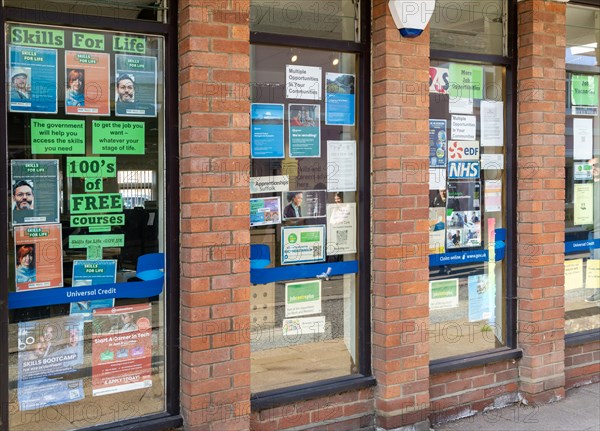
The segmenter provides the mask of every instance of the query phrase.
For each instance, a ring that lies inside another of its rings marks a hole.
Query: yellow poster
[[[564,265],[565,290],[570,290],[583,288],[583,259],[579,258],[581,259],[565,260]]]
[[[585,225],[593,223],[593,184],[574,184],[574,225]]]
[[[586,279],[586,283],[585,288],[600,289],[600,259],[587,259]]]

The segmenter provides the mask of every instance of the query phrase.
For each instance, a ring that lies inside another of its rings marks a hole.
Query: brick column
[[[421,422],[426,426],[429,406],[429,346],[426,337],[421,336],[428,324],[428,186],[429,48],[429,31],[414,39],[403,39],[394,24],[386,0],[373,0],[372,76],[373,124],[372,144],[373,246],[373,300],[372,315],[373,327],[372,342],[373,370],[378,382],[375,395],[376,425],[388,429]]]
[[[518,79],[519,83],[517,160],[518,170],[517,236],[518,252],[518,344],[525,352],[520,365],[520,390],[530,403],[547,402],[564,396],[564,274],[565,164],[565,54],[566,36],[565,21],[566,5],[562,2],[539,0],[526,0],[518,4],[519,29],[518,34]]]
[[[249,261],[249,100],[249,55],[248,0],[218,0],[204,1],[182,0],[179,4],[180,149],[181,247],[181,404],[186,430],[249,430],[250,400],[250,352],[249,329],[250,302]]]

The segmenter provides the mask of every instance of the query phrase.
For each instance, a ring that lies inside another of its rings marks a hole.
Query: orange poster
[[[110,57],[108,53],[104,53],[73,51],[65,51],[65,109],[67,114],[78,115],[110,115],[109,96],[110,83],[109,79]]]
[[[15,279],[17,292],[58,287],[63,287],[61,224],[48,224],[44,225],[14,226],[15,242]]]

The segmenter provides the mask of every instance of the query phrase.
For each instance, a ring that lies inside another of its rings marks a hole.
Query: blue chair
[[[262,244],[251,244],[250,249],[250,269],[258,269],[267,267],[271,263],[270,258],[270,250],[268,245]]]

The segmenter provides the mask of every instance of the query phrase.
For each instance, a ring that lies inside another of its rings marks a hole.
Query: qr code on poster
[[[313,257],[316,258],[320,258],[322,255],[322,246],[318,245],[320,246],[315,246],[313,249]]]
[[[336,241],[339,245],[341,243],[346,243],[348,239],[348,231],[344,230],[339,230],[337,231],[336,232]]]

